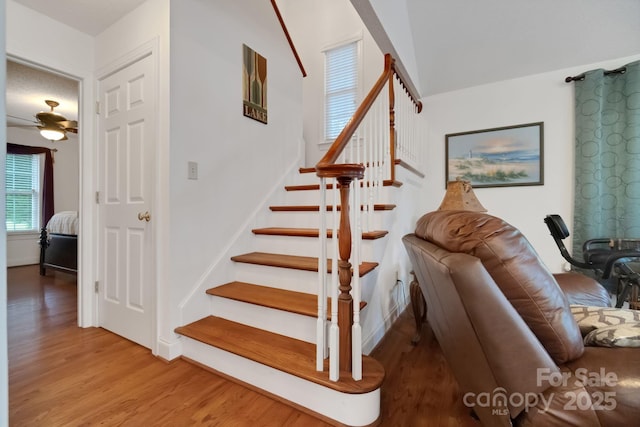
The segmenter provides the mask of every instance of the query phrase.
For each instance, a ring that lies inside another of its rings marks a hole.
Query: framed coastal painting
[[[470,181],[473,188],[508,186],[520,186],[543,185],[544,181],[543,154],[544,127],[543,122],[532,123],[466,132],[446,134],[445,158],[445,184],[458,178]]]

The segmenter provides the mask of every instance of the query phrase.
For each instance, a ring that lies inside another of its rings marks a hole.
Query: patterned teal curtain
[[[609,237],[624,238],[640,238],[640,60],[625,66],[626,72],[605,74],[605,70],[600,69],[587,72],[584,79],[575,83],[576,132],[575,153],[575,202],[573,236],[573,253],[579,255],[584,241],[591,238]]]

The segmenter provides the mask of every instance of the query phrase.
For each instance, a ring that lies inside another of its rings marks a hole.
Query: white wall
[[[303,81],[304,117],[304,138],[306,143],[305,166],[315,166],[329,146],[319,146],[324,140],[324,57],[323,50],[338,43],[349,40],[357,36],[362,38],[362,55],[363,71],[361,88],[362,98],[366,95],[384,69],[384,57],[349,0],[280,0],[278,5],[282,14],[307,74]]]
[[[640,54],[636,56],[576,67],[437,95],[423,99],[424,111],[429,121],[428,158],[428,188],[424,194],[430,201],[430,210],[437,209],[444,194],[445,134],[542,121],[544,125],[544,186],[535,186],[475,189],[476,196],[491,214],[502,218],[520,229],[538,252],[552,272],[561,272],[564,262],[543,221],[546,215],[552,213],[560,214],[570,226],[573,220],[574,118],[574,85],[563,82],[565,77],[596,68],[613,69],[639,58]]]
[[[170,222],[169,313],[161,327],[162,340],[171,343],[177,342],[173,330],[182,320],[176,304],[193,294],[196,299],[206,302],[206,295],[197,291],[210,270],[243,225],[285,173],[300,162],[302,133],[302,76],[270,3],[247,0],[222,0],[214,2],[198,0],[186,0],[171,3],[171,75]],[[242,47],[244,43],[267,59],[268,125],[242,116]],[[198,161],[198,180],[187,180],[187,161]],[[221,263],[229,266],[232,262],[226,257]],[[210,287],[221,283],[207,283]]]
[[[0,425],[5,426],[9,425],[8,414],[8,356],[7,333],[7,321],[0,322]],[[0,276],[0,319],[7,319],[7,292],[6,273]],[[6,232],[5,227],[0,227],[0,271],[6,271]],[[0,46],[4,46],[6,41],[5,36],[6,17],[5,4],[5,0],[0,0]],[[6,65],[0,65],[0,90],[5,91],[6,75]],[[6,153],[6,144],[0,148],[0,164],[4,164]],[[4,206],[5,195],[4,184],[0,186],[0,205]],[[4,121],[0,126],[0,138],[4,139],[6,135],[6,124]],[[4,103],[0,103],[0,116],[6,115],[6,108]],[[6,53],[0,57],[0,64],[6,64]],[[5,223],[4,213],[0,214],[1,222]],[[4,178],[0,178],[0,181],[4,183]],[[2,213],[5,209],[0,209]]]
[[[43,139],[37,131],[20,128],[10,127],[7,130],[7,141],[11,143],[29,146],[45,147],[59,150],[53,153],[54,163],[54,200],[55,212],[66,211],[78,211],[79,201],[79,153],[78,138],[72,134],[67,141],[53,142]],[[31,233],[8,234],[7,239],[7,263],[9,267],[21,265],[34,264],[39,262],[39,246],[38,242],[39,232]]]

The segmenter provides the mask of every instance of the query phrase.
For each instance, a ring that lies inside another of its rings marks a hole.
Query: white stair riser
[[[375,422],[380,414],[380,389],[365,394],[352,394],[342,393],[313,383],[214,347],[183,337],[183,356],[212,369],[266,391],[329,418],[350,426],[368,426]]]
[[[312,294],[317,294],[318,280],[318,273],[314,271],[315,272],[284,268],[241,263],[237,263],[236,274],[234,280],[288,290]],[[375,270],[361,278],[361,283],[363,287],[367,285],[375,274]],[[327,274],[328,283],[330,283],[331,275]]]
[[[286,191],[285,199],[288,204],[301,205],[313,204],[314,205],[319,205],[321,200],[320,190],[300,190]],[[372,188],[371,194],[373,194],[373,202],[378,203],[388,203],[395,198],[393,196],[394,187],[389,186]],[[367,203],[371,199],[369,189],[361,189],[361,203]],[[325,194],[325,199],[326,203],[332,205],[333,203],[333,197],[332,190],[328,190]],[[340,199],[338,194],[338,205]]]
[[[320,249],[320,243],[318,238],[303,237],[256,235],[252,247],[256,252],[265,252],[294,255],[317,257]],[[384,245],[383,238],[374,240],[363,240],[362,245],[362,259],[366,261],[372,261],[376,246]],[[331,239],[327,239],[327,245],[333,244]]]
[[[257,328],[294,338],[311,343],[315,343],[315,339],[316,318],[242,302],[215,296],[211,296],[212,315],[220,317]]]
[[[320,224],[320,217],[318,211],[312,212],[298,212],[282,211],[280,212],[271,212],[265,217],[264,221],[260,227],[278,227],[301,228],[319,228]],[[362,229],[366,230],[368,225],[368,230],[386,230],[385,225],[390,225],[390,222],[393,218],[393,210],[389,211],[374,211],[369,218],[368,223],[364,215],[361,216],[362,225]],[[333,228],[333,215],[330,213],[327,218],[327,228]],[[338,212],[338,223],[340,220],[340,212]]]
[[[318,277],[317,272],[306,271],[291,269],[258,265],[243,263],[236,263],[235,270],[236,271],[234,280],[288,290],[309,293],[317,293],[317,289]]]

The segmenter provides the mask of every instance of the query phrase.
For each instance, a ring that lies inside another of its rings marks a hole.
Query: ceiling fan
[[[74,120],[68,120],[62,115],[53,110],[60,104],[56,101],[50,100],[45,100],[45,103],[50,107],[50,111],[41,111],[34,116],[38,121],[25,119],[14,115],[7,114],[7,118],[13,121],[7,124],[8,127],[23,127],[32,128],[36,127],[40,130],[40,134],[46,139],[53,141],[68,140],[66,132],[77,133],[78,122]],[[25,121],[31,123],[30,125],[24,125],[16,124],[16,121]]]
[[[54,108],[60,104],[56,101],[52,100],[45,100],[45,103],[50,107],[50,111],[36,113],[36,118],[38,121],[37,127],[43,137],[52,141],[67,140],[68,138],[66,134],[68,132],[77,133],[78,122],[74,120],[70,121],[58,113],[54,112]]]

